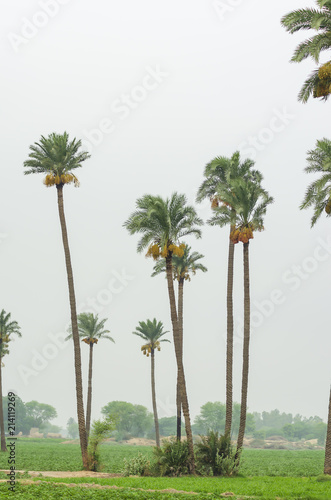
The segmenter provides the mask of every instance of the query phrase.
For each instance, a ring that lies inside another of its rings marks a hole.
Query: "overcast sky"
[[[253,158],[264,177],[264,186],[275,199],[265,219],[265,231],[256,235],[250,246],[252,325],[248,405],[250,411],[278,410],[326,418],[330,379],[330,345],[331,224],[323,215],[314,228],[310,229],[311,212],[298,210],[311,176],[305,173],[307,151],[315,147],[317,139],[330,138],[330,104],[311,99],[305,106],[296,100],[304,79],[316,67],[312,61],[289,64],[294,48],[308,33],[287,34],[280,24],[280,17],[294,9],[317,5],[311,0],[246,0],[116,1],[89,0],[2,1],[1,32],[2,162],[0,238],[1,272],[0,304],[21,326],[22,338],[12,343],[10,356],[5,358],[3,391],[15,390],[25,402],[33,400],[53,405],[59,414],[54,423],[65,426],[69,417],[77,418],[76,410],[72,344],[62,342],[70,317],[67,283],[55,188],[44,188],[42,176],[23,176],[23,163],[28,157],[30,145],[52,132],[64,133],[81,140],[92,156],[77,174],[82,186],[64,188],[65,207],[79,311],[91,311],[106,319],[116,344],[103,340],[95,348],[93,382],[93,418],[99,418],[101,407],[113,400],[123,400],[151,407],[150,360],[141,354],[139,338],[131,334],[140,321],[157,317],[171,333],[171,322],[165,278],[150,278],[154,262],[136,252],[138,237],[130,236],[122,225],[135,207],[135,200],[146,193],[168,197],[173,192],[185,193],[205,222],[211,214],[209,203],[195,204],[196,191],[203,179],[204,165],[216,156],[230,156],[239,149],[243,158]],[[202,253],[209,273],[199,273],[184,288],[184,325],[185,370],[192,417],[198,414],[201,405],[208,401],[225,401],[226,293],[228,230],[204,225],[202,240],[186,239],[193,249]],[[173,344],[165,344],[156,359],[159,417],[174,415],[176,371]],[[242,245],[237,244],[235,262],[235,315],[234,400],[240,401],[243,302]],[[84,385],[87,389],[88,347],[81,343]]]

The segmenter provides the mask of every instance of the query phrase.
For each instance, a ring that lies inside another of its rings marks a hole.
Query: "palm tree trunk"
[[[93,345],[92,341],[89,345],[90,346],[89,361],[88,383],[87,407],[86,416],[86,427],[87,441],[89,437],[90,428],[91,416],[92,392],[92,375],[93,353]]]
[[[57,185],[58,205],[59,214],[61,227],[67,274],[69,293],[71,316],[72,334],[74,346],[74,361],[76,388],[76,394],[77,412],[81,451],[83,464],[84,469],[88,469],[87,440],[85,421],[83,399],[82,374],[81,371],[81,357],[77,318],[76,304],[73,277],[67,232],[64,210],[63,197],[63,185]]]
[[[327,433],[326,442],[325,457],[324,470],[324,474],[326,474],[331,475],[331,386],[330,389],[329,405],[328,416]]]
[[[239,430],[237,442],[236,458],[238,459],[243,443],[246,421],[247,404],[248,384],[249,360],[250,325],[250,293],[249,270],[249,243],[244,243],[243,246],[244,279],[244,332],[243,355],[242,385],[241,398],[241,406]]]
[[[183,361],[183,293],[184,279],[180,278],[178,282],[178,319],[180,331],[180,356]],[[177,441],[181,441],[181,401],[180,388],[179,377],[179,373],[177,370],[177,392],[176,396],[177,414]]]
[[[173,282],[172,257],[171,252],[166,259],[166,271],[170,306],[172,327],[173,327],[173,335],[179,380],[179,387],[181,396],[186,433],[189,450],[189,465],[190,473],[194,474],[195,470],[193,439],[190,418],[184,370],[180,349],[180,330],[176,307],[176,303]]]
[[[227,292],[227,343],[226,366],[226,411],[225,434],[231,435],[233,404],[233,280],[234,258],[234,244],[229,238],[228,267]],[[232,232],[232,226],[229,231]]]
[[[152,397],[152,401],[154,417],[155,428],[156,440],[156,445],[159,449],[160,445],[160,441],[159,426],[158,418],[156,401],[155,380],[155,350],[151,348],[151,379]]]
[[[2,382],[2,357],[0,357],[0,425],[1,431],[0,429],[1,435],[1,451],[5,452],[7,451],[5,433],[4,422],[3,403]]]

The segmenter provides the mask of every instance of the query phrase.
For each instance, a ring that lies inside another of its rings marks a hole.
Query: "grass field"
[[[86,478],[36,478],[28,484],[22,483],[30,478],[25,474],[21,483],[17,483],[12,497],[31,499],[91,498],[96,499],[110,498],[127,499],[171,499],[180,498],[184,500],[223,498],[221,493],[232,492],[234,499],[255,498],[261,500],[275,500],[276,498],[290,500],[331,500],[331,481],[325,481],[322,475],[323,469],[324,454],[322,450],[313,451],[261,450],[244,450],[242,468],[238,477],[230,478],[203,477],[161,478],[146,477]],[[16,468],[21,470],[48,471],[76,471],[81,469],[80,445],[72,444],[63,444],[58,440],[44,440],[18,439],[16,447]],[[148,447],[112,444],[104,444],[101,449],[104,472],[120,472],[123,465],[123,459],[136,456],[138,452],[151,456],[153,450]],[[7,483],[0,483],[0,498],[8,498],[10,494]],[[1,453],[0,458],[0,469],[8,469],[8,454]],[[1,473],[1,478],[6,479],[5,473]]]

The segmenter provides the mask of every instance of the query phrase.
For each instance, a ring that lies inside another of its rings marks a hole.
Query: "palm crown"
[[[190,274],[195,275],[197,270],[201,270],[202,272],[206,272],[207,268],[202,264],[198,261],[202,259],[205,256],[197,252],[191,252],[191,246],[185,245],[183,256],[173,255],[172,260],[174,279],[179,280],[190,280]],[[154,277],[166,271],[166,263],[164,259],[157,261],[154,266],[154,270],[151,276]]]
[[[331,48],[331,0],[316,0],[320,9],[300,9],[289,13],[282,18],[281,22],[287,31],[292,34],[300,30],[316,30],[317,34],[299,44],[296,48],[292,57],[291,61],[298,62],[310,57],[318,64],[321,52]],[[315,97],[321,97],[325,100],[329,97],[330,93],[331,77],[331,63],[327,62],[316,70],[314,70],[304,83],[299,93],[298,97],[299,101],[306,102],[312,94]]]
[[[0,314],[0,357],[3,357],[4,355],[9,353],[8,347],[9,343],[12,340],[10,335],[15,334],[21,337],[20,327],[16,321],[10,321],[11,313],[6,313],[3,308]]]
[[[88,344],[93,344],[97,343],[100,338],[107,339],[113,342],[115,342],[113,338],[107,335],[111,331],[104,329],[105,322],[108,320],[106,319],[99,320],[98,314],[94,315],[93,313],[84,313],[79,314],[77,318],[78,322],[78,327],[79,337],[85,337],[81,340]],[[65,339],[66,340],[72,337],[72,333]],[[71,327],[69,327],[69,332],[73,332]]]
[[[303,203],[301,204],[300,209],[305,209],[310,207],[314,207],[314,212],[311,221],[311,225],[313,226],[324,210],[329,217],[331,210],[331,141],[325,138],[318,141],[315,149],[308,152],[307,160],[309,165],[304,169],[308,173],[317,173],[322,174],[320,178],[314,181],[308,186]]]
[[[273,198],[261,187],[260,183],[249,180],[241,179],[235,179],[231,185],[231,190],[224,189],[220,185],[218,189],[219,196],[224,200],[224,204],[215,209],[215,214],[210,220],[210,225],[218,225],[222,227],[228,224],[232,226],[230,237],[234,244],[240,241],[247,243],[253,236],[253,231],[261,231],[264,229],[263,222],[263,218],[266,213],[267,206],[273,202]],[[262,181],[261,173],[260,177]]]
[[[75,187],[79,185],[78,178],[71,172],[82,166],[81,163],[91,156],[86,152],[78,150],[81,146],[81,141],[74,139],[71,142],[66,131],[63,135],[52,133],[46,138],[42,135],[40,141],[30,146],[30,150],[29,159],[24,162],[24,167],[28,169],[23,174],[41,173],[46,175],[44,183],[47,187],[55,185],[61,187],[65,184],[74,183]]]
[[[139,253],[149,246],[147,256],[152,256],[156,261],[160,256],[165,258],[171,255],[183,255],[184,249],[184,245],[179,243],[180,239],[192,233],[197,237],[201,237],[201,231],[197,226],[202,225],[203,221],[198,217],[194,208],[190,206],[186,205],[186,197],[177,193],[173,193],[170,199],[163,200],[160,196],[145,195],[136,202],[137,208],[123,225],[129,230],[130,234],[143,233],[143,235],[139,241],[137,248]]]
[[[152,322],[149,318],[146,322],[141,321],[137,327],[136,326],[136,331],[132,332],[134,334],[138,336],[144,340],[145,344],[141,346],[141,350],[148,358],[150,353],[157,349],[159,352],[161,348],[160,345],[161,342],[171,342],[167,339],[161,339],[168,332],[163,330],[164,327],[162,321],[156,322],[158,321],[154,318]]]

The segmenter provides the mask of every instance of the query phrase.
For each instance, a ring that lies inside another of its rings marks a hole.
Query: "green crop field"
[[[27,474],[16,477],[22,481],[16,484],[14,498],[67,499],[85,498],[101,499],[106,498],[131,499],[170,499],[181,498],[185,500],[223,498],[222,494],[226,492],[234,493],[230,498],[239,499],[255,498],[261,500],[274,500],[278,498],[284,500],[331,500],[331,482],[322,477],[324,454],[322,450],[295,451],[279,450],[247,450],[243,454],[243,464],[239,476],[233,478],[203,477],[162,478],[148,477],[78,478],[29,478]],[[27,471],[76,471],[81,469],[80,447],[76,444],[62,444],[61,440],[42,440],[18,439],[16,449],[16,468]],[[152,457],[152,449],[148,447],[121,445],[114,443],[108,443],[101,446],[101,453],[104,472],[120,472],[123,466],[123,459],[135,457],[139,452]],[[9,498],[8,485],[4,481],[0,485],[0,498]],[[8,468],[8,454],[2,453],[0,457],[0,469]],[[7,475],[1,473],[0,479],[5,480]]]

